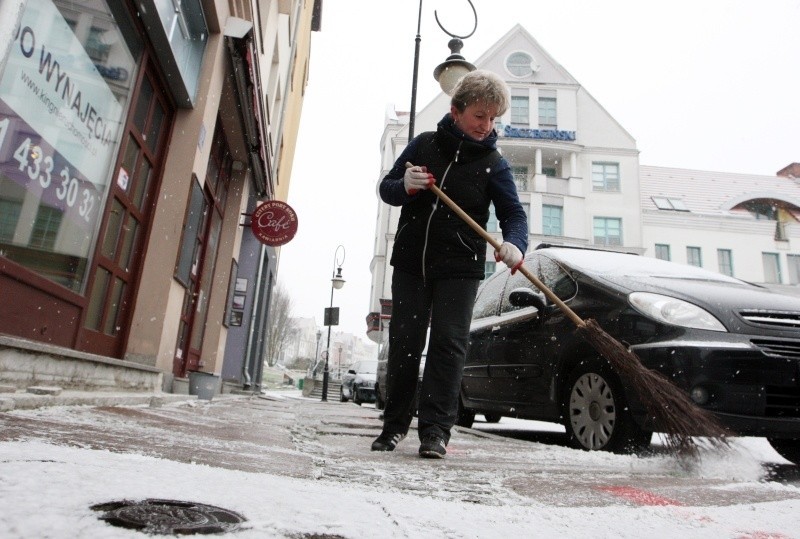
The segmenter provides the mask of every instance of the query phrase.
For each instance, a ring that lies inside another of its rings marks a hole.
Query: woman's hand
[[[422,166],[407,166],[404,176],[404,185],[406,192],[410,195],[415,195],[420,189],[427,190],[435,181],[432,174],[428,173],[426,167]]]

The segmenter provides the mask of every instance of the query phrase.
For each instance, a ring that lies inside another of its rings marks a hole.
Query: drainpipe
[[[251,304],[251,311],[244,365],[243,366],[243,376],[245,380],[244,387],[248,388],[253,384],[249,372],[250,360],[252,352],[253,339],[255,332],[255,323],[256,317],[254,311],[261,292],[261,278],[266,249],[264,245],[261,244],[258,267],[256,274],[256,286],[254,292],[253,300]]]

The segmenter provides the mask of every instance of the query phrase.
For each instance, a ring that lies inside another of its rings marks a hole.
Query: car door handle
[[[493,332],[491,333],[496,333],[500,331],[501,330],[501,326],[499,325],[495,325],[497,326],[493,326],[491,330]]]

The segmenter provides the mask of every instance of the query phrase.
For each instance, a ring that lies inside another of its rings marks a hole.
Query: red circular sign
[[[295,212],[287,203],[277,200],[270,200],[257,207],[251,218],[251,228],[253,233],[261,243],[271,246],[280,246],[286,244],[295,236],[298,226],[298,220]]]

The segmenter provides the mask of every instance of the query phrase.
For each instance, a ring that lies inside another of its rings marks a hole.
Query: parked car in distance
[[[620,252],[541,245],[525,257],[525,266],[583,319],[594,319],[608,334],[631,349],[646,367],[659,371],[688,394],[696,404],[710,411],[736,435],[765,437],[785,459],[800,465],[800,299],[701,268]],[[648,446],[653,432],[658,430],[644,410],[641,396],[576,331],[575,325],[519,271],[513,275],[506,269],[495,273],[479,287],[460,395],[458,425],[471,427],[476,412],[563,423],[572,446],[593,450],[629,451]]]
[[[377,360],[362,360],[354,363],[343,376],[340,391],[340,402],[346,402],[351,400],[356,404],[360,405],[365,402],[375,402],[376,395],[375,390],[377,367]]]
[[[386,332],[386,338],[382,344],[379,354],[377,371],[376,392],[376,408],[381,410],[385,408],[386,398],[386,384],[388,357],[389,348],[388,339],[388,329]],[[419,395],[421,388],[421,383],[426,361],[428,341],[426,339],[426,344],[421,355],[420,367],[419,368],[417,390],[414,402],[415,416],[418,405]]]

